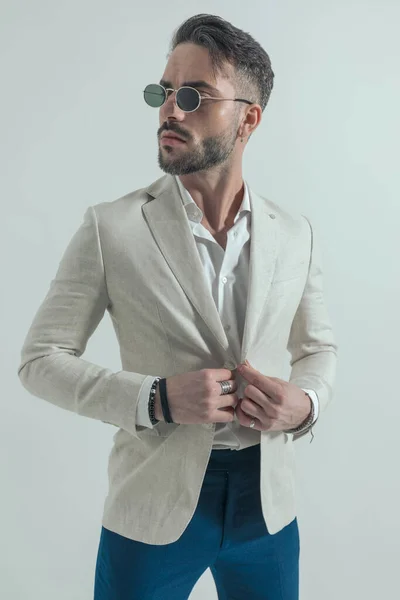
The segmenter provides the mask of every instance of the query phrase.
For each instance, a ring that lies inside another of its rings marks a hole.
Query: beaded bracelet
[[[156,377],[151,387],[150,391],[148,408],[149,416],[151,422],[153,426],[160,422],[159,421],[155,416],[155,398],[158,382],[160,381],[161,377]]]

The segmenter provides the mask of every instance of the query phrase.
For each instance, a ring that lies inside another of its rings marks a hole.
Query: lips
[[[183,142],[186,141],[176,135],[172,133],[165,133],[164,135],[163,133],[162,139],[166,138],[178,140],[177,141]]]

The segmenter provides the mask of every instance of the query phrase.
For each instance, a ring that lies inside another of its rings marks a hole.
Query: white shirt
[[[246,180],[243,201],[232,226],[227,233],[227,242],[225,251],[218,243],[211,234],[201,223],[203,212],[197,205],[178,177],[176,177],[182,200],[204,270],[204,274],[224,326],[232,354],[239,365],[247,298],[249,270],[251,219],[250,191]],[[241,425],[235,415],[233,421],[228,423],[217,423],[214,438],[213,449],[232,449],[239,450],[260,443],[260,431]],[[144,382],[139,395],[136,416],[136,424],[152,428],[153,426],[148,415],[149,391],[156,376],[148,376]],[[316,391],[304,389],[309,394],[314,407],[314,423],[318,417],[319,403]],[[243,378],[236,392],[240,398],[245,396],[244,390],[248,383]]]

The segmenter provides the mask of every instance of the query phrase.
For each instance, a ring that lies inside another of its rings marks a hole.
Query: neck
[[[213,231],[217,233],[229,229],[232,225],[241,205],[244,195],[244,183],[241,170],[235,173],[196,173],[179,177],[182,184],[188,191],[197,205],[203,212],[203,218],[202,223],[207,226]]]

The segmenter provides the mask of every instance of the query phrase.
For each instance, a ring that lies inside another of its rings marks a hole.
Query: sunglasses
[[[199,108],[202,98],[209,100],[228,100],[238,102],[244,102],[251,105],[253,102],[243,99],[231,99],[207,96],[202,97],[197,89],[185,85],[177,90],[170,88],[165,88],[159,84],[148,84],[143,92],[145,101],[149,106],[157,108],[161,107],[167,100],[169,91],[173,92],[176,91],[176,97],[175,102],[178,107],[185,112],[193,112]]]

